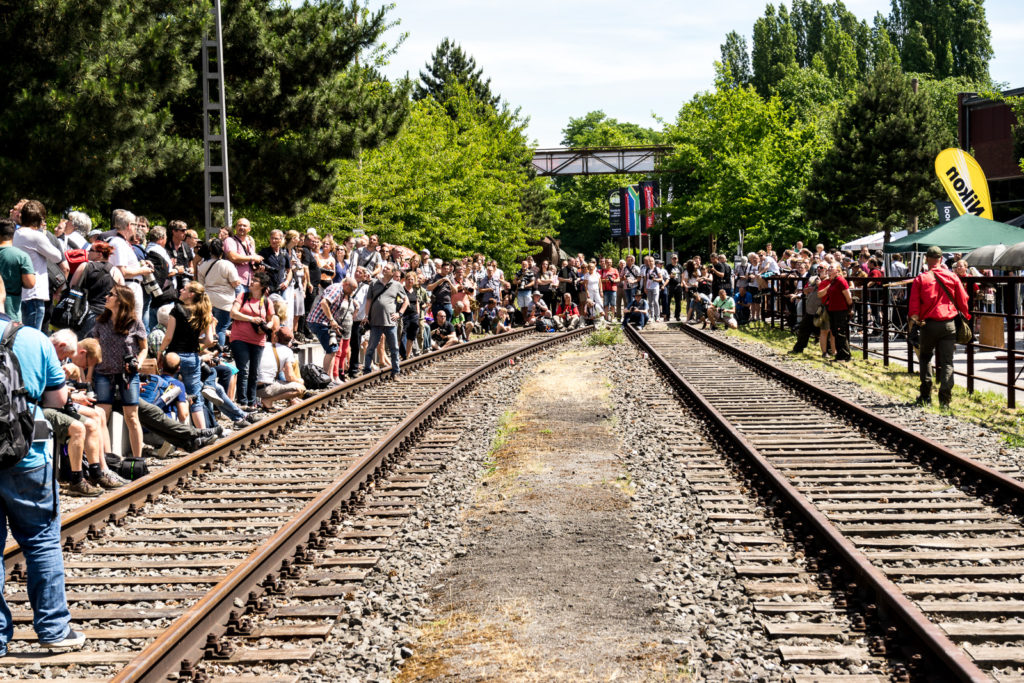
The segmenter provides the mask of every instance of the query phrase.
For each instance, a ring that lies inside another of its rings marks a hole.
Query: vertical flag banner
[[[630,186],[625,189],[625,212],[630,236],[637,236],[641,234],[640,213],[640,201],[638,191],[634,186]]]
[[[950,222],[954,218],[956,217],[954,205],[952,202],[941,200],[934,200],[938,216],[939,224],[940,225]]]
[[[648,231],[655,226],[655,210],[659,204],[658,200],[659,190],[657,181],[644,181],[639,184],[640,204],[640,208],[642,213],[643,227]]]
[[[609,214],[610,234],[613,239],[618,239],[628,234],[624,229],[623,192],[620,188],[609,192]]]
[[[950,199],[960,215],[971,213],[977,216],[990,219],[994,218],[987,181],[981,167],[971,155],[957,148],[946,148],[939,153],[935,161],[935,170]]]

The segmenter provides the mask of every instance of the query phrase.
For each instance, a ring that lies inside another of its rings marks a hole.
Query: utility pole
[[[213,223],[215,206],[223,209],[223,225],[232,224],[228,166],[228,147],[226,125],[226,105],[223,60],[223,37],[220,0],[214,0],[211,10],[215,31],[213,39],[208,34],[204,35],[202,42],[203,128],[204,168],[204,208],[206,237],[215,236],[221,226]]]

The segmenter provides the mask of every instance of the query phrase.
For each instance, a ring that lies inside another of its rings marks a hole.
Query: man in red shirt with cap
[[[912,322],[920,327],[920,394],[917,401],[919,405],[930,404],[932,384],[930,363],[934,352],[936,363],[936,373],[939,384],[939,402],[941,407],[948,407],[951,397],[953,385],[953,360],[956,337],[955,321],[959,311],[969,319],[967,293],[959,278],[943,264],[943,256],[941,248],[932,245],[926,252],[927,271],[917,276],[912,285],[909,303],[909,315]]]

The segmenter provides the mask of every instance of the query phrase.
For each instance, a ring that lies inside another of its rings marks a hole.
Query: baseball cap
[[[430,256],[430,253],[429,249],[425,248],[423,249],[422,249],[420,253],[423,254],[427,254],[425,255]]]
[[[942,258],[943,254],[942,249],[938,246],[932,246],[927,249],[926,253],[926,257],[931,258]]]

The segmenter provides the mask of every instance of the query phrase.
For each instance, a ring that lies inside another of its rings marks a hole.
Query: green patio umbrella
[[[999,244],[1010,245],[1024,242],[1024,229],[969,214],[965,214],[949,222],[923,231],[906,235],[885,245],[884,252],[889,253],[924,252],[931,246],[938,246],[946,252],[968,252],[982,246]]]

